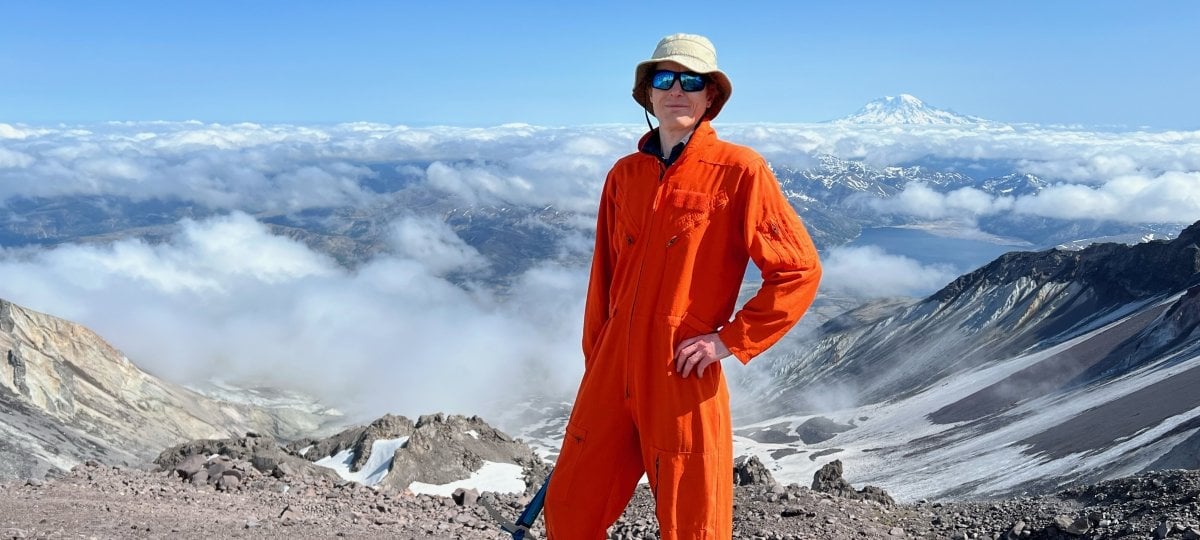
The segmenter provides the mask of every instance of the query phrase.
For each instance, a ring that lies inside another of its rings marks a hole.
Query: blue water
[[[985,265],[1004,253],[1012,251],[1028,251],[1036,248],[1025,245],[1007,245],[981,240],[955,238],[940,236],[918,229],[892,227],[864,228],[862,234],[848,245],[858,247],[873,245],[878,247],[890,254],[908,257],[917,261],[924,265],[937,264],[951,266],[960,273],[966,273]]]

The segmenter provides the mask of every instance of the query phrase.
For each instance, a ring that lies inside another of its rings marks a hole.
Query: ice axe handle
[[[524,540],[526,534],[537,519],[543,508],[547,489],[553,471],[550,472],[538,491],[522,513],[515,525],[516,530],[512,531],[514,540]]]

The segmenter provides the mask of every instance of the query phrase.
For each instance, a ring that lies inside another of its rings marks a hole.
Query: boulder
[[[853,487],[842,477],[843,471],[841,460],[834,460],[828,463],[815,473],[811,489],[818,492],[827,493],[838,496],[850,498],[856,493]]]
[[[204,469],[206,464],[206,459],[200,455],[191,455],[179,462],[174,469],[175,474],[180,478],[185,479],[189,479],[198,472]]]
[[[848,424],[840,424],[826,417],[817,416],[807,420],[798,427],[796,431],[799,437],[805,444],[810,445],[821,443],[834,437],[839,433],[853,429],[855,426]]]
[[[843,468],[840,460],[834,460],[822,467],[814,476],[812,490],[855,500],[870,500],[888,506],[895,506],[895,501],[884,489],[873,486],[866,486],[860,490],[855,490],[851,484],[842,478]]]
[[[768,486],[777,484],[771,474],[762,463],[757,456],[743,456],[736,459],[733,474],[734,480],[734,484],[738,486],[759,485]]]
[[[474,489],[457,488],[452,494],[452,498],[457,505],[464,507],[474,506],[477,502],[479,498],[479,493]]]

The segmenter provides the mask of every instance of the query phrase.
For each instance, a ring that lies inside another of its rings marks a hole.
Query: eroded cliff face
[[[0,300],[0,478],[30,478],[44,476],[48,471],[67,469],[88,458],[107,463],[132,465],[146,462],[167,446],[194,439],[232,437],[251,431],[288,439],[317,432],[331,417],[292,410],[277,410],[215,400],[181,386],[157,378],[145,372],[93,332],[80,325]]]

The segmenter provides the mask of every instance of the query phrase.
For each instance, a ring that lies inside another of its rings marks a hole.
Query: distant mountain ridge
[[[851,478],[903,492],[896,484],[909,484],[918,496],[1000,496],[1164,468],[1200,468],[1200,399],[1200,293],[1200,221],[1169,241],[1153,241],[1136,245],[1096,244],[1084,249],[1010,253],[958,279],[922,301],[864,315],[853,312],[828,322],[819,338],[771,361],[755,415],[767,424],[818,413],[832,394],[853,393],[854,408],[837,413],[857,419],[855,427],[809,450],[828,448],[836,455],[861,443],[873,450],[841,458],[851,464],[866,458],[876,466]],[[1001,463],[1013,460],[1028,460],[1019,476]],[[895,430],[899,424],[910,424],[911,437]],[[919,470],[940,470],[937,480]]]
[[[332,206],[289,213],[261,212],[250,214],[278,234],[301,242],[352,269],[392,250],[389,238],[392,223],[402,215],[423,215],[444,221],[465,243],[478,251],[490,263],[470,278],[503,288],[507,280],[541,261],[574,252],[561,244],[590,231],[577,213],[551,206],[483,204],[449,195],[426,184],[393,174],[364,180],[364,187],[381,196],[365,206]],[[960,161],[943,162],[923,157],[893,166],[875,166],[864,160],[845,159],[829,154],[812,154],[795,163],[772,163],[781,187],[806,224],[819,249],[824,250],[855,240],[864,228],[919,224],[926,218],[887,212],[874,203],[891,200],[916,182],[942,194],[969,187],[994,197],[1033,196],[1049,186],[1048,181],[1032,174],[1019,172],[1015,163]],[[178,199],[136,200],[125,196],[75,195],[52,197],[16,197],[4,201],[12,219],[0,220],[0,245],[8,247],[100,243],[137,237],[151,244],[169,241],[179,231],[181,219],[206,220],[229,212]],[[977,229],[999,237],[1016,238],[1037,246],[1050,246],[1101,237],[1161,235],[1179,230],[1180,224],[1144,225],[1082,219],[1055,219],[1007,212],[977,217]],[[388,170],[387,164],[371,164],[375,169]],[[586,265],[585,257],[577,257],[576,263]]]
[[[887,202],[915,184],[920,184],[935,192],[945,194],[964,189],[972,189],[994,198],[1036,196],[1050,186],[1049,182],[1035,174],[1014,172],[996,176],[973,176],[957,170],[944,170],[919,164],[899,166],[876,167],[864,161],[842,159],[829,154],[817,154],[807,167],[774,166],[782,190],[804,220],[819,249],[823,250],[852,241],[866,228],[921,224],[924,218],[886,212]],[[1000,213],[974,217],[977,230],[999,237],[1023,240],[1034,246],[1047,247],[1062,244],[1085,246],[1098,238],[1158,238],[1171,237],[1186,224],[1130,224],[1099,220],[1046,218],[1017,213]]]
[[[831,383],[842,377],[854,377],[866,400],[895,398],[897,390],[913,392],[937,383],[938,377],[966,367],[967,358],[977,365],[1021,353],[1031,348],[1061,342],[1096,329],[1116,314],[1135,309],[1148,309],[1153,300],[1183,294],[1200,282],[1200,222],[1170,241],[1155,241],[1136,245],[1098,244],[1082,249],[1008,253],[982,268],[961,276],[925,300],[875,322],[829,333],[818,346],[796,358],[778,360],[783,389],[801,381]],[[921,359],[938,369],[895,375],[895,356],[905,356],[904,351],[925,351]],[[950,348],[930,346],[948,335],[959,344]],[[833,329],[843,324],[836,320],[829,323]],[[873,364],[886,369],[866,369]]]
[[[931,106],[914,96],[907,94],[901,94],[897,96],[886,96],[870,101],[854,114],[835,120],[834,123],[849,124],[912,125],[978,125],[990,123],[983,118],[961,114]]]

